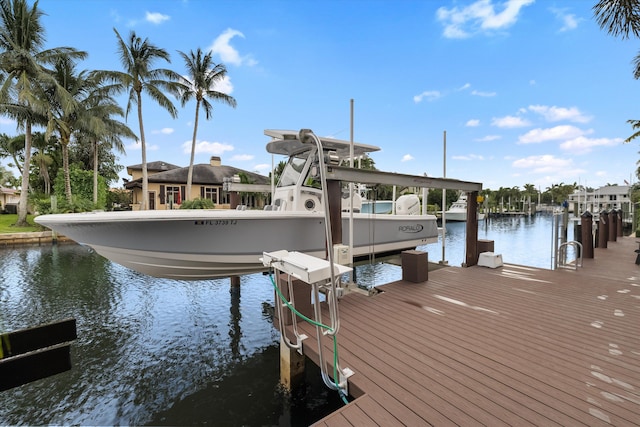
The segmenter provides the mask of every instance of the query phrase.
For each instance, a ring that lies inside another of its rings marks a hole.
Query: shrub
[[[210,199],[202,198],[198,198],[182,202],[180,209],[214,209],[215,207],[214,203]]]

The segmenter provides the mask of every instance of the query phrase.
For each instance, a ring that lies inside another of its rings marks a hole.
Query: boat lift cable
[[[270,273],[269,275],[273,286],[280,300],[297,316],[309,323],[317,327],[328,330],[332,327],[323,324],[312,319],[299,312],[287,299],[282,293],[277,285],[273,275],[273,269],[270,269]],[[334,362],[333,369],[334,377],[333,375],[334,380],[331,384],[331,389],[337,390],[342,400],[345,404],[349,403],[347,398],[343,390],[338,381],[338,374],[337,370],[338,362],[338,349],[337,336],[333,335]]]

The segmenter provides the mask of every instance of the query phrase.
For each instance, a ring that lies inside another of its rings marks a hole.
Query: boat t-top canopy
[[[269,153],[292,156],[315,148],[315,144],[312,144],[300,141],[299,131],[289,130],[276,130],[266,129],[263,134],[274,139],[267,144],[266,148]],[[326,150],[335,151],[340,158],[348,158],[350,154],[350,149],[351,143],[347,141],[324,137],[319,137],[323,147]],[[354,156],[360,156],[372,152],[378,151],[381,149],[376,146],[358,143],[354,142],[353,147]]]

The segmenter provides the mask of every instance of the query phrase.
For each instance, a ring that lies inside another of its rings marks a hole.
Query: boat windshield
[[[298,183],[300,176],[303,171],[307,159],[307,155],[301,157],[297,156],[292,156],[289,160],[282,173],[279,180],[278,187],[285,187],[295,185]]]

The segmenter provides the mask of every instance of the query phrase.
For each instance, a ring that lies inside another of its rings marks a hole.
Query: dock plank
[[[355,400],[317,423],[322,426],[359,425],[637,425],[640,418],[640,279],[640,266],[635,265],[636,238],[626,237],[610,243],[607,249],[595,248],[595,259],[586,259],[579,270],[550,270],[507,264],[497,269],[473,266],[469,268],[448,267],[430,271],[428,282],[414,283],[399,281],[381,286],[382,293],[371,297],[351,293],[340,300],[341,327],[338,339],[341,366],[351,368],[355,373],[349,380],[350,391]],[[304,344],[304,353],[318,364],[318,358],[314,328],[302,324],[301,329],[310,337]],[[325,359],[332,354],[333,342],[323,337]]]

